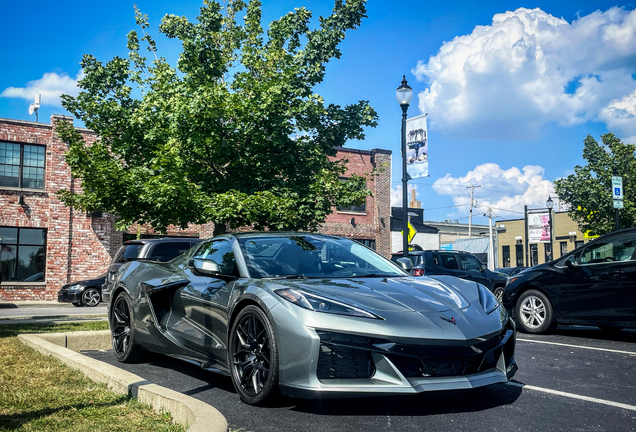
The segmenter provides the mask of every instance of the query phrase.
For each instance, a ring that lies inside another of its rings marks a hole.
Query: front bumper
[[[75,291],[71,292],[63,290],[62,290],[58,292],[58,297],[57,301],[59,302],[68,303],[81,303],[81,292],[79,291]]]
[[[381,337],[337,333],[315,329],[307,329],[314,333],[310,350],[315,353],[309,361],[308,376],[301,377],[293,367],[282,369],[280,387],[283,394],[295,397],[315,397],[319,396],[340,397],[362,396],[376,394],[413,394],[429,391],[467,389],[509,381],[518,369],[514,357],[516,338],[514,322],[510,319],[502,330],[484,338],[462,341],[431,341],[427,344],[405,344],[403,340]]]

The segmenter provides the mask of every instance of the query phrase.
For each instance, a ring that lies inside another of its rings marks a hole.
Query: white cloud
[[[34,101],[34,96],[38,93],[42,95],[41,101],[42,105],[61,106],[61,101],[60,96],[63,94],[77,95],[79,91],[77,84],[78,80],[82,79],[84,74],[82,69],[74,80],[68,74],[64,73],[59,74],[55,72],[45,73],[41,79],[30,81],[26,84],[26,87],[7,87],[0,95],[0,97],[15,98],[22,98],[30,102]]]
[[[632,144],[636,144],[636,89],[632,93],[620,99],[614,100],[606,107],[602,109],[599,117],[607,124],[609,129],[620,131],[625,137],[624,142]]]
[[[549,195],[556,199],[553,184],[550,180],[544,179],[544,169],[539,166],[526,166],[521,169],[515,167],[505,170],[493,163],[487,163],[478,166],[464,176],[455,178],[449,174],[439,179],[433,184],[433,188],[438,194],[452,197],[453,203],[458,206],[465,206],[467,215],[470,202],[470,190],[466,187],[474,184],[482,187],[474,189],[474,197],[480,210],[475,213],[480,214],[489,207],[493,207],[495,214],[500,217],[508,218],[521,216],[524,204],[531,208],[545,207],[545,203]]]
[[[563,126],[583,123],[592,120],[600,120],[624,134],[633,134],[622,120],[624,111],[635,111],[636,99],[625,95],[633,95],[636,88],[636,10],[629,11],[616,7],[603,12],[598,11],[569,23],[537,9],[520,8],[514,11],[494,15],[492,25],[476,27],[471,34],[455,37],[452,41],[444,43],[437,54],[425,62],[420,60],[413,72],[418,79],[426,81],[430,87],[419,94],[419,107],[422,112],[428,112],[431,125],[454,135],[484,138],[533,138],[546,122],[557,122]]]
[[[402,207],[403,202],[402,191],[402,184],[397,185],[395,189],[392,188],[390,198],[392,208],[393,207]],[[410,203],[412,197],[411,195],[411,191],[414,190],[416,191],[416,200],[419,195],[417,191],[418,185],[410,184],[408,186],[408,199]]]

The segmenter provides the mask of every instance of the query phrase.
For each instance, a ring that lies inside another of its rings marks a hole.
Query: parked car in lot
[[[506,275],[510,278],[527,269],[528,269],[528,267],[520,266],[516,267],[503,267],[495,269],[496,272],[501,273]]]
[[[95,307],[102,301],[101,290],[106,278],[106,273],[97,278],[70,283],[63,286],[58,293],[58,302],[62,302],[71,303],[75,306],[79,307],[83,306],[88,307]]]
[[[112,282],[120,267],[125,263],[131,260],[147,260],[163,262],[169,261],[182,254],[196,244],[202,241],[200,238],[166,237],[164,238],[140,239],[127,241],[122,245],[114,257],[110,265],[106,275],[106,279],[102,286],[101,294],[104,302],[110,302],[110,295],[112,288]]]
[[[469,252],[451,251],[425,250],[427,251],[409,251],[409,259],[411,259],[413,266],[410,271],[412,275],[416,276],[445,275],[450,275],[477,282],[485,286],[500,299],[508,279],[506,275],[489,270],[480,260]],[[392,261],[397,262],[397,259],[403,257],[402,252],[392,254]]]
[[[609,329],[636,328],[636,228],[628,228],[602,236],[578,248],[559,259],[533,267],[510,279],[503,297],[503,303],[512,313],[522,330],[529,333],[544,333],[550,331],[558,324],[593,325]]]
[[[466,389],[508,381],[517,370],[515,359],[515,327],[508,314],[490,291],[480,284],[450,276],[414,277],[375,252],[359,243],[335,236],[308,233],[270,232],[228,234],[208,240],[169,262],[130,261],[122,265],[114,280],[109,318],[114,352],[121,363],[137,361],[150,351],[177,357],[223,375],[229,375],[240,398],[251,404],[262,404],[279,390],[286,395],[304,397],[386,394],[412,394],[433,390]]]

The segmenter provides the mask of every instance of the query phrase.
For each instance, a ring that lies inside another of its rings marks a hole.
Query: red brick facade
[[[35,144],[45,146],[44,189],[35,189],[0,186],[0,227],[39,228],[46,231],[45,282],[23,282],[3,281],[0,287],[0,300],[55,300],[62,285],[75,281],[97,277],[105,271],[112,257],[121,245],[124,233],[115,230],[113,215],[92,215],[66,207],[56,196],[56,192],[61,189],[82,190],[79,181],[72,178],[64,157],[69,146],[60,141],[55,131],[55,121],[73,121],[70,117],[53,115],[49,124],[6,119],[0,119],[0,141],[18,144]],[[335,209],[322,226],[322,232],[360,240],[373,241],[377,251],[388,257],[391,253],[390,216],[391,151],[377,149],[369,151],[340,148],[337,157],[349,159],[346,177],[354,173],[368,178],[367,186],[373,193],[367,200],[364,212],[339,211]],[[213,224],[191,225],[186,229],[170,228],[167,235],[196,236],[207,239],[212,236]],[[133,234],[153,234],[147,227],[132,226],[126,232]],[[89,143],[98,138],[91,130],[77,129]]]

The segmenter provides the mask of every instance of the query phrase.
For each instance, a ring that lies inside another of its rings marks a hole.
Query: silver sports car
[[[170,262],[131,261],[122,266],[117,274],[109,308],[109,316],[114,352],[121,362],[139,361],[147,352],[162,353],[194,363],[205,369],[230,376],[239,395],[247,403],[260,404],[278,392],[291,396],[313,397],[347,393],[353,395],[418,393],[423,391],[471,388],[508,381],[517,370],[515,359],[515,327],[506,310],[485,286],[450,276],[413,277],[397,265],[357,242],[333,236],[306,233],[253,232],[225,235],[202,242]]]

